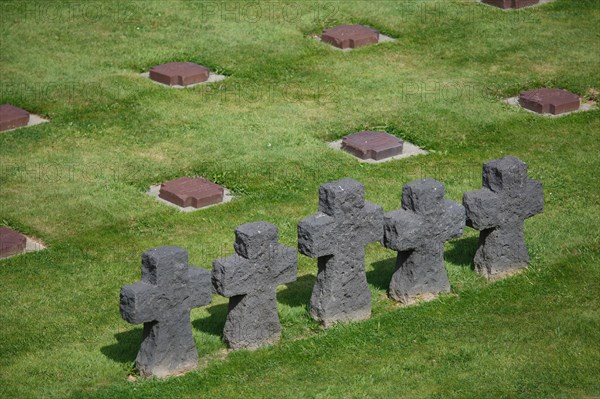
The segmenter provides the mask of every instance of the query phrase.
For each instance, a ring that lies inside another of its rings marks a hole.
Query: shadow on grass
[[[384,260],[375,262],[372,264],[373,270],[367,271],[367,281],[374,286],[382,290],[387,290],[389,286],[391,279],[396,267],[396,257],[395,257]]]
[[[473,259],[478,246],[479,239],[476,235],[472,237],[466,237],[452,242],[449,250],[445,251],[444,255],[446,260],[460,267],[467,267],[473,269]]]
[[[283,303],[291,307],[306,307],[309,305],[313,287],[316,279],[314,275],[304,275],[299,277],[296,281],[286,284],[284,289],[277,293],[277,301]]]
[[[124,332],[116,333],[114,336],[118,342],[114,344],[105,346],[100,349],[100,350],[104,355],[110,359],[119,363],[129,363],[134,362],[140,347],[143,333],[143,328],[137,328]]]
[[[207,317],[193,320],[192,323],[193,328],[206,333],[217,336],[222,336],[223,330],[228,312],[228,303],[209,306],[206,309],[210,315]]]

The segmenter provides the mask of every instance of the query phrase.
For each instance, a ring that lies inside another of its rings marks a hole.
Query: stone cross
[[[120,296],[120,309],[123,319],[133,324],[144,323],[142,344],[136,359],[136,365],[142,376],[166,377],[183,373],[197,367],[198,357],[190,322],[190,309],[210,304],[212,294],[211,289],[210,272],[200,267],[188,266],[188,252],[180,247],[156,247],[145,252],[142,256],[142,280],[122,288]]]
[[[295,281],[297,276],[297,249],[278,244],[278,230],[275,225],[264,222],[255,222],[238,226],[235,232],[236,238],[234,246],[236,253],[232,256],[214,261],[212,279],[213,285],[219,294],[229,298],[229,310],[224,329],[224,340],[231,349],[247,348],[252,349],[275,342],[280,338],[281,327],[277,311],[276,290],[277,286]]]
[[[479,245],[474,260],[475,269],[488,279],[496,279],[528,266],[529,258],[523,232],[525,219],[543,212],[544,202],[542,182],[527,178],[527,165],[515,157],[507,156],[506,157],[488,162],[483,167],[483,188],[464,194],[463,201],[467,214],[467,225],[481,231],[479,238]]]
[[[354,180],[349,178],[320,185],[319,197],[319,212],[301,221],[298,226],[298,248],[301,253],[310,257],[318,257],[318,276],[311,296],[310,313],[313,318],[327,327],[337,322],[341,322],[368,319],[371,313],[371,294],[366,280],[364,247],[369,243],[381,241],[383,233],[383,212],[382,208],[364,200],[364,185]]]
[[[396,263],[396,270],[392,277],[388,293],[391,298],[406,304],[413,303],[420,299],[431,299],[441,292],[450,292],[450,286],[447,273],[444,267],[443,245],[445,241],[462,235],[465,224],[465,210],[462,206],[444,198],[445,188],[443,184],[433,179],[424,179],[411,182],[403,187],[402,198],[402,209],[384,214],[384,246],[398,252]]]

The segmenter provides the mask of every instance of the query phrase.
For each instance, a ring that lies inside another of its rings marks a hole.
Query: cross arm
[[[532,179],[528,179],[523,194],[524,199],[523,204],[524,208],[522,211],[524,218],[528,218],[540,213],[543,213],[544,207],[544,195],[543,191],[542,182]]]
[[[276,251],[273,263],[273,280],[276,286],[279,285],[289,283],[295,281],[297,277],[297,250],[294,248],[282,245],[278,245]]]
[[[384,214],[384,228],[383,245],[387,248],[397,251],[404,251],[416,248],[423,237],[423,224],[422,217],[413,212],[401,209]]]
[[[192,266],[188,268],[188,290],[190,297],[191,308],[201,307],[209,304],[212,299],[212,293],[211,272],[203,268]]]
[[[213,262],[212,283],[217,293],[225,297],[229,297],[246,294],[252,290],[255,285],[255,268],[252,262],[236,254],[229,257],[218,259]]]
[[[362,236],[364,245],[373,242],[381,242],[384,232],[383,227],[384,215],[383,208],[380,206],[366,201],[363,208],[364,216],[362,228],[365,234]]]
[[[310,257],[320,257],[334,254],[335,248],[334,232],[335,228],[335,219],[332,217],[321,212],[312,215],[301,221],[298,225],[298,249],[300,253]]]
[[[142,282],[138,282],[133,284],[122,287],[120,294],[120,311],[122,318],[130,323],[136,324],[154,321],[157,313],[157,308],[159,308],[158,299],[158,290],[156,286]]]
[[[497,216],[501,211],[502,202],[500,198],[497,194],[486,188],[485,188],[463,194],[463,202],[466,212],[466,224],[474,229],[481,230],[488,229],[497,226],[498,223]]]
[[[440,231],[440,241],[446,241],[461,236],[464,231],[464,227],[466,223],[466,212],[463,206],[450,200],[444,200],[443,205],[443,213],[444,217],[439,221]]]

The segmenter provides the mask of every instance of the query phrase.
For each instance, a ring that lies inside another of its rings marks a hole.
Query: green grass
[[[600,110],[553,119],[543,118],[503,104],[501,99],[541,85],[565,88],[587,97],[589,89],[600,89],[600,7],[596,0],[561,1],[517,12],[505,12],[469,1],[290,2],[296,12],[283,17],[284,3],[264,3],[261,17],[221,15],[219,7],[250,11],[240,2],[97,2],[95,10],[73,2],[13,2],[0,4],[0,99],[50,118],[52,122],[0,135],[0,222],[44,241],[49,249],[0,261],[0,397],[5,398],[184,398],[213,397],[228,398],[600,398],[600,198]],[[300,255],[298,281],[279,288],[278,296],[283,338],[280,344],[253,352],[226,353],[220,337],[226,314],[227,299],[215,296],[210,306],[192,311],[193,330],[202,364],[199,370],[171,380],[127,382],[141,338],[141,327],[124,323],[118,312],[119,288],[139,279],[141,252],[156,245],[179,245],[189,250],[191,263],[209,269],[213,258],[232,254],[233,230],[239,224],[263,219],[278,225],[283,244],[296,245],[296,223],[317,210],[319,184],[347,176],[365,183],[367,199],[390,211],[398,208],[402,185],[417,178],[433,177],[445,183],[448,197],[459,202],[464,192],[479,188],[482,162],[510,154],[527,161],[531,177],[544,181],[546,212],[527,221],[525,233],[532,261],[528,272],[497,283],[488,283],[470,270],[478,233],[473,230],[446,245],[446,264],[454,291],[434,302],[399,309],[384,293],[394,267],[394,253],[376,244],[367,247],[367,274],[373,296],[373,319],[324,331],[308,317],[307,306],[316,272],[316,262]],[[181,214],[143,194],[151,184],[191,173],[206,176],[232,189],[239,197],[229,204],[192,213]],[[324,144],[362,128],[383,128],[430,150],[430,155],[366,166]],[[224,82],[183,90],[168,90],[138,76],[150,66],[174,60],[196,61],[228,76]],[[366,23],[399,40],[346,53],[314,41],[310,36],[338,23]]]

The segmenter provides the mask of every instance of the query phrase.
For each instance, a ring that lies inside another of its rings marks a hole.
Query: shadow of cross
[[[144,323],[142,344],[136,359],[137,368],[143,376],[165,377],[180,374],[197,367],[198,357],[190,322],[190,309],[210,304],[212,295],[209,271],[202,268],[188,265],[188,253],[184,248],[172,247],[158,247],[145,251],[142,256],[142,276],[141,281],[122,287],[120,297],[120,311],[123,319],[133,324]]]
[[[233,349],[247,348],[252,349],[275,342],[280,338],[281,327],[277,311],[276,292],[277,286],[295,281],[297,274],[297,249],[278,244],[278,230],[275,225],[265,222],[255,222],[238,226],[235,231],[236,239],[234,246],[236,253],[232,256],[213,261],[212,283],[219,294],[229,298],[229,310],[224,328],[223,337],[226,344]]]
[[[364,186],[355,180],[349,178],[320,185],[319,195],[319,212],[301,221],[298,225],[298,248],[301,253],[310,257],[318,257],[318,274],[311,298],[310,313],[313,318],[328,327],[337,322],[341,322],[368,319],[371,313],[371,297],[365,274],[365,260],[364,247],[371,242],[381,241],[383,233],[383,211],[381,207],[364,201]]]
[[[388,293],[390,297],[402,303],[409,304],[421,299],[432,299],[441,292],[450,292],[450,285],[447,273],[444,267],[444,242],[463,234],[466,217],[464,207],[444,198],[445,188],[443,184],[433,179],[428,178],[411,182],[403,187],[402,196],[402,209],[384,214],[384,246],[398,252],[395,271],[391,280]]]
[[[528,266],[529,258],[524,238],[524,220],[535,215],[543,212],[544,202],[542,182],[527,178],[527,165],[515,157],[507,156],[502,158],[485,163],[483,167],[483,189],[465,193],[463,197],[463,204],[466,208],[467,220],[467,225],[480,231],[479,244],[474,260],[475,270],[489,279],[496,279]]]

